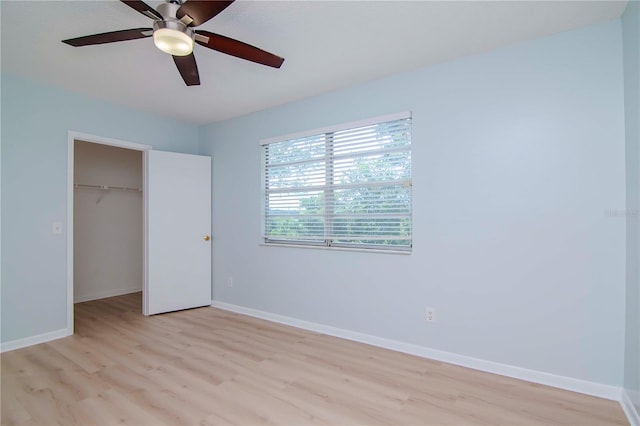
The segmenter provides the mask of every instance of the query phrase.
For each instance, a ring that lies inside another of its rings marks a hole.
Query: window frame
[[[259,140],[261,152],[261,163],[260,167],[261,179],[261,203],[260,207],[261,233],[261,245],[272,246],[329,249],[334,250],[361,251],[382,253],[411,254],[413,247],[413,218],[412,171],[408,180],[410,189],[409,196],[409,217],[410,229],[408,245],[386,245],[350,243],[335,243],[330,236],[331,221],[325,221],[325,229],[321,240],[267,238],[267,200],[268,196],[266,170],[266,152],[265,145],[316,136],[321,136],[333,138],[334,133],[406,119],[413,120],[411,111],[406,111],[336,125]],[[325,142],[325,161],[329,166],[325,167],[325,180],[333,185],[334,172],[333,167],[333,144]],[[409,143],[410,168],[412,169],[412,141],[410,136]],[[324,207],[333,207],[333,203],[325,200]],[[326,212],[322,215],[326,218],[333,215]],[[331,185],[328,189],[332,192]]]

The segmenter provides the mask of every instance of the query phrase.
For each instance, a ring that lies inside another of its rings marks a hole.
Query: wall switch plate
[[[234,287],[233,278],[230,276],[229,275],[227,282],[227,287],[231,288]]]
[[[62,223],[60,222],[54,222],[52,226],[52,233],[55,234],[62,234]]]

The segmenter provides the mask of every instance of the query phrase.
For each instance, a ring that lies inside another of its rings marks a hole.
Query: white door
[[[211,246],[210,235],[211,213],[211,157],[148,150],[145,156],[146,177],[145,188],[146,241],[145,254],[145,283],[143,295],[143,314],[148,315],[210,305],[211,303]]]

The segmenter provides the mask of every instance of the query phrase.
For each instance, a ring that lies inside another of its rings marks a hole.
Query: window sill
[[[404,255],[411,255],[413,250],[400,250],[378,249],[363,248],[349,247],[331,247],[319,245],[288,244],[266,243],[259,243],[259,246],[274,247],[290,248],[311,249],[319,250],[342,251],[358,252],[371,253],[383,254]]]

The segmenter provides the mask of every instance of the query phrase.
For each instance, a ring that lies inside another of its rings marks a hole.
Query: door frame
[[[66,225],[67,235],[67,330],[69,334],[74,334],[74,228],[74,161],[75,157],[74,153],[76,140],[128,149],[132,150],[141,151],[143,155],[142,173],[143,185],[143,245],[143,292],[145,292],[147,276],[146,254],[147,250],[147,204],[146,200],[147,194],[146,188],[147,182],[146,157],[148,151],[152,149],[152,146],[100,136],[83,133],[69,130],[68,135],[67,158],[67,221]]]

